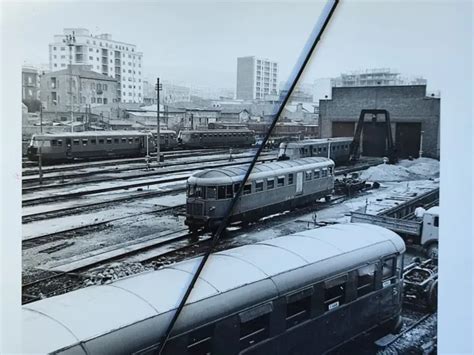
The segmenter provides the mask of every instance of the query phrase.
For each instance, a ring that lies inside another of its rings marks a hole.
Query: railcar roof
[[[335,137],[333,138],[312,139],[294,142],[282,143],[280,144],[285,145],[290,148],[297,147],[301,147],[309,145],[320,144],[329,143],[329,142],[333,143],[346,142],[352,142],[353,138],[354,137]]]
[[[183,130],[180,132],[185,133],[230,133],[236,133],[241,132],[239,133],[246,132],[254,132],[253,130],[245,129],[211,129],[207,130]]]
[[[334,165],[333,160],[323,157],[308,157],[306,158],[255,164],[249,179],[257,179],[267,175],[284,174],[305,166],[309,169],[319,168]],[[188,183],[193,184],[228,183],[232,183],[243,179],[248,168],[249,164],[244,165],[214,169],[209,169],[195,173],[188,179]]]
[[[154,271],[144,273],[117,281],[109,285],[89,287],[32,303],[23,306],[24,340],[25,352],[50,352],[66,346],[82,342],[146,319],[175,309],[202,257],[197,257]],[[406,248],[404,242],[396,233],[378,226],[355,223],[350,223],[319,228],[215,253],[211,255],[189,299],[188,304],[285,273],[310,264],[323,263],[331,258],[331,264],[343,270],[361,262],[353,256],[360,250],[368,251],[369,260],[374,260],[382,256],[403,252]],[[315,276],[323,278],[329,275],[324,274]],[[276,288],[279,283],[274,280]]]
[[[430,208],[425,212],[427,213],[435,215],[438,215],[439,217],[439,206],[434,206]]]
[[[145,135],[154,132],[138,131],[133,131],[94,131],[72,132],[54,133],[38,134],[34,134],[32,138],[63,138],[61,137],[69,138],[73,138],[78,137],[78,138],[94,136],[102,137],[111,136],[122,136]],[[173,131],[163,131],[162,129],[161,133],[176,133]]]

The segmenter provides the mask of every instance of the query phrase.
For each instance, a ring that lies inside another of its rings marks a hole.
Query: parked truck
[[[406,242],[422,246],[424,249],[428,257],[432,259],[437,259],[438,255],[438,240],[439,218],[439,207],[435,206],[425,211],[421,218],[416,218],[412,220],[389,217],[382,215],[370,215],[365,213],[355,212],[351,212],[351,222],[368,223],[384,227],[397,233],[404,238]]]

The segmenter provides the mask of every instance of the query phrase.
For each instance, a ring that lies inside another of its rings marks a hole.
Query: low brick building
[[[319,122],[321,137],[353,136],[360,113],[362,109],[386,109],[390,114],[393,138],[399,153],[400,157],[418,157],[422,138],[423,156],[439,158],[440,108],[440,98],[426,95],[426,85],[408,85],[404,86],[378,86],[356,87],[332,87],[332,99],[319,100]],[[369,123],[364,128],[362,135],[362,154],[369,155],[382,155],[385,148],[385,126],[382,118],[376,117],[377,121],[373,123],[373,117],[366,117],[365,121]]]

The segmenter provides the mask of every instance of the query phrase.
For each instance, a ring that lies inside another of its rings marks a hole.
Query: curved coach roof
[[[282,143],[280,144],[289,148],[303,147],[304,146],[318,144],[322,144],[331,142],[332,143],[344,142],[348,141],[352,142],[353,138],[354,137],[336,137],[332,138],[325,138],[317,139],[305,140],[294,142]]]
[[[265,177],[269,175],[281,174],[285,174],[290,172],[297,171],[307,168],[308,169],[322,168],[334,165],[334,162],[330,159],[322,157],[308,157],[308,158],[262,163],[255,165],[249,178],[251,180]],[[244,165],[214,169],[209,169],[195,173],[187,180],[189,184],[225,184],[233,184],[231,183],[242,181],[248,168],[249,164]]]
[[[23,306],[23,352],[48,353],[83,342],[87,347],[87,341],[175,309],[201,259],[198,257],[171,265],[162,269],[128,277],[108,285],[89,287],[32,303]],[[364,250],[367,262],[385,255],[404,252],[405,248],[403,240],[395,233],[384,228],[366,224],[353,223],[335,225],[319,228],[215,253],[211,255],[187,303],[188,305],[225,292],[266,279],[273,279],[272,286],[264,291],[270,299],[286,288],[274,277],[311,264],[322,266],[316,270],[323,270],[324,262],[329,259],[343,270],[361,262],[358,252]],[[216,302],[214,308],[229,306],[224,302]],[[329,276],[323,271],[318,271],[321,277]],[[156,336],[157,329],[149,329]],[[307,277],[314,278],[313,273]]]
[[[94,131],[72,132],[66,132],[38,134],[34,134],[32,138],[42,138],[67,137],[76,138],[74,137],[82,138],[80,137],[101,136],[116,136],[145,135],[157,132],[137,131],[131,131],[122,130],[120,131]],[[160,133],[176,133],[175,131],[169,130],[161,130]]]

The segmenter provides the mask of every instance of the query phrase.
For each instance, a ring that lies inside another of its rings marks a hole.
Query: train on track
[[[333,160],[337,164],[347,163],[349,161],[350,145],[353,141],[353,137],[338,137],[334,138],[327,138],[306,140],[295,142],[282,142],[279,147],[278,160],[287,160],[308,157],[327,157]]]
[[[324,197],[329,198],[334,188],[334,163],[331,159],[319,157],[306,158],[258,164],[254,168],[233,211],[230,222],[240,221],[247,222],[257,220],[261,217],[306,205]],[[185,223],[191,231],[203,228],[205,230],[215,230],[223,219],[232,200],[239,188],[248,167],[247,165],[204,170],[193,174],[187,181],[187,206]]]
[[[255,132],[250,130],[241,129],[237,130],[233,129],[215,129],[211,130],[188,130],[180,131],[178,135],[178,141],[180,145],[189,148],[204,148],[227,147],[249,147],[255,144]]]
[[[34,134],[27,149],[28,160],[38,161],[40,152],[42,162],[62,162],[78,160],[124,157],[140,157],[156,150],[156,133],[131,131],[89,131],[85,132],[78,132],[47,134]],[[248,130],[216,130],[198,131],[192,130],[180,131],[178,136],[174,130],[160,130],[160,149],[166,150],[194,148],[229,147],[251,147],[255,142],[255,132]]]
[[[395,233],[382,227],[365,224],[351,223],[319,228],[218,252],[211,255],[178,320],[163,353],[172,354],[322,354],[374,328],[390,330],[399,326],[402,303],[402,280],[404,241]],[[23,353],[90,354],[155,354],[162,340],[166,329],[201,257],[196,257],[156,270],[118,280],[109,285],[92,286],[22,306],[23,330]]]

